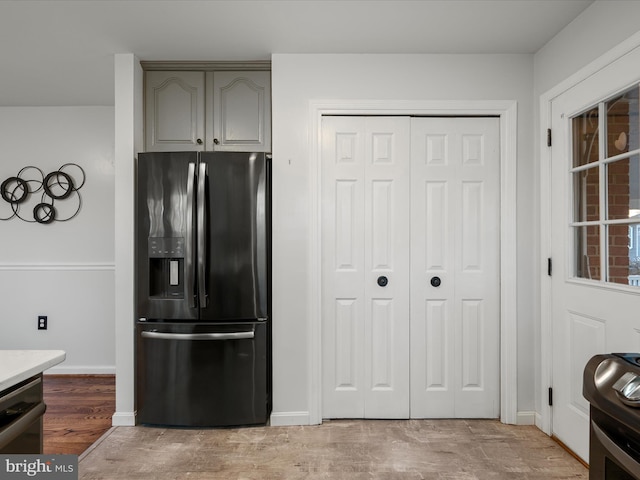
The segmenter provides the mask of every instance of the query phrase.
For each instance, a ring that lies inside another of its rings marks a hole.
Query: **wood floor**
[[[107,431],[111,426],[111,419],[115,409],[115,379],[113,375],[44,375],[44,399],[47,409],[44,418],[44,430],[43,453],[48,454],[81,454]]]

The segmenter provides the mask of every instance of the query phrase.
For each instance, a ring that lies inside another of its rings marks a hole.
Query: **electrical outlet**
[[[38,316],[38,330],[47,330],[47,316],[46,316],[40,315],[42,316]]]

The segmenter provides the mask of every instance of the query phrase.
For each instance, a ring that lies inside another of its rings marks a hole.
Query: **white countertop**
[[[0,391],[10,387],[43,371],[64,361],[66,357],[66,353],[61,350],[0,350]]]

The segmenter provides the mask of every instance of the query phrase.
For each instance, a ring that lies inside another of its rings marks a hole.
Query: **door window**
[[[636,85],[626,91],[596,105],[571,119],[573,160],[571,171],[573,194],[573,207],[571,227],[574,247],[574,277],[594,281],[640,286],[640,254],[638,242],[632,238],[640,227],[640,150],[639,101],[640,86]]]

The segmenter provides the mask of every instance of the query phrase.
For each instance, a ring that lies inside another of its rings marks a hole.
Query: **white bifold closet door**
[[[410,181],[409,176],[410,118],[403,117],[323,117],[322,177],[323,313],[323,362],[324,380],[323,417],[331,418],[407,418],[409,414],[409,221]]]
[[[497,417],[499,410],[499,296],[499,186],[498,119],[382,117],[327,117],[322,119],[322,224],[323,418]]]
[[[500,304],[499,300],[500,250],[499,118],[416,118],[412,120],[411,175],[411,418],[498,418],[500,409],[499,398]]]

